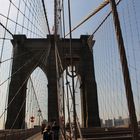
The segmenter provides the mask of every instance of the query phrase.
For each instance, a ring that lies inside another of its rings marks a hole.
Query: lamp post
[[[38,124],[40,127],[40,122],[41,110],[39,108],[38,113],[39,120]]]

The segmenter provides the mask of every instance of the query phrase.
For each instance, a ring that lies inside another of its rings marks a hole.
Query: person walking
[[[59,140],[59,128],[60,128],[58,124],[56,122],[55,120],[52,126],[53,138],[53,140]]]
[[[43,140],[53,140],[52,135],[52,133],[50,125],[48,125],[47,128],[46,127],[43,133]]]
[[[41,131],[42,135],[44,130],[45,130],[46,126],[46,124],[44,123],[42,123],[41,127]]]

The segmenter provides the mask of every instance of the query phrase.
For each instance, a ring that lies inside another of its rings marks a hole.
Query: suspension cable
[[[65,37],[66,37],[72,32],[78,28],[88,20],[93,16],[96,14],[102,9],[106,6],[108,5],[109,1],[110,0],[107,0],[105,1],[91,13],[83,20],[78,24],[71,30],[67,33]]]
[[[0,86],[1,86],[8,80],[12,77],[18,72],[22,69],[36,57],[34,55],[31,59],[26,62],[21,66],[9,77],[1,83],[0,82]],[[38,55],[40,54],[36,54],[36,56]]]
[[[29,51],[24,53],[23,53],[19,55],[15,55],[14,57],[8,58],[0,62],[1,63],[5,63],[6,62],[14,59],[25,55],[31,52],[33,52],[33,51]],[[37,50],[33,50],[35,51]]]
[[[26,101],[26,99],[27,97],[26,97],[23,102],[16,117],[15,120],[12,125],[10,129],[11,129],[15,126],[14,125],[16,122],[19,116],[21,111],[23,108]],[[29,77],[30,81],[31,81],[31,85],[33,89],[33,92],[35,96],[35,98],[37,102],[38,107],[40,110],[40,106],[38,102],[38,101],[34,87],[31,77]],[[29,96],[29,91],[27,95],[28,96]],[[41,114],[42,119],[43,117],[41,112]],[[24,117],[24,119],[25,119],[25,118]]]
[[[18,114],[17,114],[15,119],[11,127],[10,128],[11,131],[14,126],[19,116],[21,111],[23,108],[26,101],[26,98],[25,98],[19,110]]]
[[[76,119],[76,114],[75,99],[75,95],[74,80],[74,76],[73,63],[72,48],[72,39],[71,24],[71,11],[70,0],[68,0],[68,9],[69,21],[69,25],[70,39],[70,58],[72,70],[72,85],[73,99],[72,97],[73,105],[73,114],[74,128],[74,136],[75,140],[77,140],[77,134]]]
[[[3,25],[0,21],[0,25],[13,37],[13,34]],[[5,39],[5,38],[4,37],[4,39]]]
[[[37,96],[33,82],[31,77],[28,79],[30,79],[33,90],[35,97],[36,98],[39,109],[40,109],[40,106],[38,101]],[[42,112],[41,114],[42,119],[43,117]]]
[[[72,136],[71,135],[72,131],[71,122],[70,112],[69,103],[69,96],[68,87],[68,83],[67,72],[65,76],[66,82],[66,98],[64,99],[67,99],[66,104],[68,116],[69,128],[70,126],[69,132],[70,140],[72,140]],[[65,16],[64,9],[65,11],[64,6],[64,0],[62,0],[62,21],[63,27],[62,31],[63,30],[62,34],[63,34],[64,41],[64,45],[65,47],[66,42],[65,44]],[[66,57],[64,60],[64,65],[66,65]],[[63,49],[63,58],[64,56],[64,48]],[[65,139],[66,137],[66,129],[65,131]],[[65,107],[65,104],[64,105]]]
[[[14,96],[9,103],[5,109],[0,116],[0,119],[2,117],[9,107],[19,93],[19,92],[26,82],[28,80],[29,76],[24,80],[24,81],[17,92],[16,92]],[[39,60],[34,67],[35,68],[38,64],[39,62],[43,57],[46,53],[44,53],[40,58]]]
[[[112,12],[112,10],[111,10],[102,21],[94,31],[92,34],[92,35],[89,36],[88,41],[93,38],[94,34],[96,33],[105,22],[111,14]],[[120,5],[118,4],[123,0],[119,0],[116,5]]]
[[[49,34],[50,36],[50,30],[48,20],[46,10],[44,0],[42,0],[42,3],[44,12],[47,25]]]
[[[81,131],[79,122],[77,112],[76,113],[76,122],[79,133],[81,140],[83,140],[82,132]],[[71,87],[69,82],[67,81],[67,86],[69,89],[71,98],[73,99],[73,96]],[[76,90],[77,86],[77,85],[79,77],[78,77],[76,81],[75,87],[74,87]],[[69,106],[69,102],[68,102],[68,104]],[[67,101],[69,101],[69,98],[68,100]],[[72,103],[71,106],[72,108]],[[67,76],[65,77],[67,78]],[[67,80],[69,79],[65,79]],[[70,113],[70,110],[69,111]]]

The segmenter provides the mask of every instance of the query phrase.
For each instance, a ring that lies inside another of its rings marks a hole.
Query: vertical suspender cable
[[[68,115],[68,120],[70,128],[70,132],[69,130],[70,134],[70,140],[72,139],[71,136],[71,122],[70,113],[69,102],[69,98],[68,87],[68,83],[67,72],[66,74],[66,78],[65,76],[66,80],[66,90],[67,102],[66,103]],[[63,32],[64,40],[64,44],[65,44],[65,20],[64,9],[65,11],[64,6],[64,0],[62,0],[62,5],[63,13],[62,11],[63,25]],[[64,53],[64,47],[63,49],[63,55]],[[65,62],[63,63],[66,63],[66,60],[64,60]],[[64,58],[64,55],[63,56]],[[65,121],[65,118],[64,119]],[[65,133],[66,133],[66,132],[65,131]],[[65,45],[64,45],[64,46],[65,46]]]
[[[71,129],[72,131],[71,122],[70,112],[69,101],[69,94],[68,90],[69,92],[68,87],[69,81],[68,83],[67,74],[66,76],[66,86],[67,100],[67,104],[66,102],[67,106],[68,118],[68,119],[70,131],[70,140],[72,140],[71,133],[72,133]]]
[[[72,70],[72,85],[73,99],[72,97],[73,105],[73,114],[74,128],[74,136],[75,140],[77,140],[77,132],[76,129],[77,131],[76,124],[76,114],[75,99],[75,95],[74,80],[74,72],[73,67],[72,52],[72,40],[71,25],[71,11],[70,4],[70,0],[68,0],[68,8],[69,20],[69,24],[70,38],[70,58]]]
[[[63,90],[63,110],[64,124],[64,139],[66,140],[66,135],[65,122],[66,118],[65,120],[66,116],[65,118],[65,92],[64,79],[64,75],[62,75],[62,80],[63,88],[62,86]],[[61,22],[61,34],[63,34],[65,37],[65,30],[64,21],[64,0],[62,0],[62,9],[63,9],[62,13],[62,17],[61,19],[60,17]],[[64,57],[64,47],[62,51],[63,51],[63,59]],[[63,29],[62,28],[62,23],[63,25]],[[61,20],[62,18],[63,18],[63,20]],[[63,33],[62,33],[62,29],[63,31]],[[60,15],[61,17],[61,12]],[[65,40],[64,39],[64,41],[65,41]]]

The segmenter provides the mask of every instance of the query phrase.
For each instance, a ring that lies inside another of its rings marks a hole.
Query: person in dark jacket
[[[46,129],[45,127],[45,131],[43,133],[43,140],[53,140],[52,137],[52,133],[50,125],[48,125]]]
[[[43,122],[41,127],[41,131],[42,135],[44,130],[45,130],[46,126],[45,122],[44,124]]]
[[[53,138],[55,140],[59,140],[59,125],[56,125],[58,124],[54,121],[53,125],[52,126]]]

